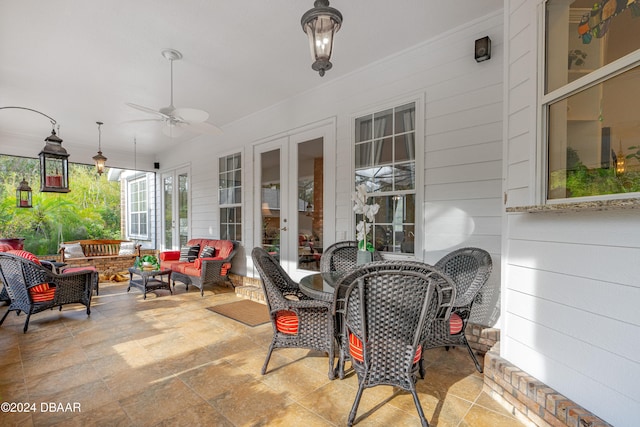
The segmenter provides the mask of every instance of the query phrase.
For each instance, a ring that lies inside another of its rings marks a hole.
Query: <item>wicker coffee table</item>
[[[130,276],[130,281],[127,290],[128,293],[132,286],[139,288],[143,291],[144,297],[145,300],[147,292],[159,289],[168,289],[172,295],[170,284],[171,269],[148,270],[132,267],[128,269]],[[134,275],[138,275],[138,278],[134,279]],[[164,276],[166,276],[166,282],[163,280]]]

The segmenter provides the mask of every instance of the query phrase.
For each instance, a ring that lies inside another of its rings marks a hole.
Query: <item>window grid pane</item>
[[[241,240],[241,201],[242,180],[241,159],[241,154],[237,153],[219,159],[219,193],[220,215],[220,238],[227,240]]]
[[[142,177],[129,182],[129,236],[147,237],[148,233],[148,213],[147,208],[148,204],[147,183],[146,177]]]
[[[371,199],[380,204],[380,209],[374,220],[372,230],[367,239],[373,239],[375,250],[390,252],[414,253],[415,223],[415,102],[355,119],[355,185],[366,184],[370,192]],[[356,215],[356,224],[360,219],[360,215]]]

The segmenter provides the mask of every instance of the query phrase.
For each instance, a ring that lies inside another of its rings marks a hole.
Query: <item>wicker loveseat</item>
[[[185,245],[193,248],[199,245],[197,256],[194,256],[192,261],[181,260],[181,251],[166,251],[159,254],[161,268],[172,269],[171,277],[174,287],[176,281],[182,282],[186,285],[187,291],[189,285],[193,285],[199,288],[202,296],[204,292],[204,286],[223,281],[229,281],[228,274],[231,267],[231,262],[237,250],[237,242],[229,240],[199,239],[191,239]],[[215,249],[213,256],[202,257],[205,247],[210,247]]]

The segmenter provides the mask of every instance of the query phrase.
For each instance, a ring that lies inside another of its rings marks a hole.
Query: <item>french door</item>
[[[178,249],[188,242],[190,230],[190,192],[189,171],[188,167],[186,167],[162,173],[161,177],[162,181],[162,202],[163,206],[162,223],[162,246],[164,250]]]
[[[334,222],[325,217],[326,207],[333,209],[335,198],[332,178],[331,185],[327,186],[326,176],[334,176],[332,156],[335,136],[335,126],[332,122],[327,124],[272,140],[255,146],[254,157],[256,164],[256,184],[255,203],[256,232],[255,242],[277,258],[284,269],[294,280],[298,280],[312,271],[319,271],[319,262],[327,237],[334,233]],[[329,166],[332,170],[327,173]]]

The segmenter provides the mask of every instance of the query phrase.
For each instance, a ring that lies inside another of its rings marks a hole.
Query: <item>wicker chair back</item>
[[[415,262],[383,262],[369,263],[358,269],[341,281],[342,287],[351,280],[345,292],[344,329],[350,340],[359,340],[362,344],[362,362],[352,357],[352,365],[358,376],[359,388],[349,418],[349,426],[354,422],[363,389],[379,385],[390,385],[399,387],[412,393],[416,407],[423,424],[428,425],[416,393],[415,384],[418,371],[415,355],[420,353],[419,347],[426,337],[432,323],[435,319],[448,313],[455,294],[453,282],[448,276],[432,266]]]
[[[358,241],[341,241],[333,244],[324,250],[320,262],[320,272],[345,271],[350,271],[355,269],[357,266]],[[383,259],[381,255],[378,251],[373,251],[373,261],[382,261]]]

